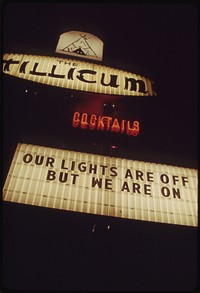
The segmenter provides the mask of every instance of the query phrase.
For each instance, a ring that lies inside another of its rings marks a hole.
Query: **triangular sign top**
[[[60,37],[56,50],[57,54],[58,53],[75,56],[89,59],[101,61],[102,60],[103,50],[103,43],[100,39],[93,35],[88,33],[76,31],[72,31],[64,33],[60,36]]]

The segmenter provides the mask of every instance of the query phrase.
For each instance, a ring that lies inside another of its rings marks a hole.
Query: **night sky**
[[[17,143],[27,143],[125,158],[197,169],[197,20],[198,16],[196,6],[191,4],[173,4],[95,3],[40,3],[13,3],[3,5],[2,15],[3,53],[15,53],[68,58],[55,52],[59,37],[62,33],[73,30],[91,33],[99,37],[104,43],[103,65],[143,75],[154,81],[154,86],[157,96],[132,97],[112,96],[81,92],[40,84],[10,76],[3,75],[3,136],[4,180],[7,174]],[[7,203],[3,204],[3,275],[2,279],[4,287],[11,290],[140,290],[193,290],[197,283],[197,228],[120,219]],[[71,124],[73,111],[85,111],[89,113],[101,113],[103,103],[115,103],[114,117],[136,119],[140,121],[141,131],[137,137],[99,132],[72,128]],[[110,145],[118,146],[114,152],[110,154]],[[96,233],[90,232],[96,223]]]

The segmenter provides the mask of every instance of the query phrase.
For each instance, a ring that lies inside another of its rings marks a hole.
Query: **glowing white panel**
[[[92,63],[82,61],[56,57],[30,55],[16,54],[3,54],[3,73],[31,81],[58,87],[82,91],[115,95],[136,96],[151,96],[156,95],[152,87],[153,83],[149,79],[136,74]]]
[[[175,166],[165,165],[110,157],[33,145],[22,144],[18,144],[6,180],[3,190],[3,199],[6,201],[53,208],[108,216],[164,223],[191,226],[197,226],[197,170]]]
[[[71,31],[61,34],[55,52],[63,54],[70,55],[77,57],[86,58],[88,59],[101,61],[102,60],[103,52],[103,44],[102,40],[92,34],[84,32],[76,31]]]

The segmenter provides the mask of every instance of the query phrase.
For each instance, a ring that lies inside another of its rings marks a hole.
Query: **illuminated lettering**
[[[152,88],[153,84],[149,79],[140,76],[136,74],[127,72],[104,66],[100,66],[97,64],[92,64],[92,71],[91,68],[91,63],[81,62],[74,62],[71,60],[60,59],[52,57],[17,54],[4,54],[3,58],[3,72],[14,76],[32,81],[55,86],[79,90],[109,94],[124,95],[134,95],[141,96],[148,95],[152,96],[156,94]],[[122,121],[120,128],[121,133],[125,132],[125,121]],[[130,130],[130,136],[133,131]],[[55,83],[55,79],[57,79],[57,83]],[[101,125],[101,130],[104,128]]]
[[[111,173],[110,176],[117,176],[118,175],[117,171],[117,167],[111,167],[110,169]]]
[[[179,199],[181,198],[180,194],[180,190],[178,189],[172,188],[171,192],[169,188],[165,186],[166,187],[162,187],[161,190],[161,194],[165,197],[170,197],[171,193],[172,190],[172,194],[174,198],[178,197]]]
[[[75,112],[73,117],[72,124],[74,128],[78,127],[80,122],[80,113],[79,112]]]
[[[10,65],[16,65],[17,63],[17,65],[21,62],[19,61],[14,61],[13,59],[9,59],[7,60],[3,60],[3,63],[5,63],[4,69],[5,73],[7,70],[8,72],[11,71]]]
[[[112,188],[112,179],[106,179],[108,178],[104,179],[100,178],[99,179],[94,177],[92,177],[92,182],[91,186],[93,187],[98,186],[98,188],[102,188],[103,179],[105,184],[104,187],[105,185],[105,189],[107,189],[111,190]]]
[[[62,172],[59,172],[58,181],[62,183],[67,183],[69,178],[69,176],[72,180],[71,184],[76,184],[76,180],[79,175],[77,174],[70,174]],[[56,180],[57,176],[56,171],[50,170],[48,170],[46,178],[47,181],[52,181]]]
[[[53,65],[52,68],[51,72],[48,74],[48,76],[56,78],[65,78],[65,75],[56,74],[54,73],[57,66],[58,65]]]
[[[132,125],[132,129],[130,126],[130,121],[127,121],[126,127],[126,131],[127,135],[132,135],[137,136],[139,132],[139,123],[138,121],[134,121]]]
[[[42,165],[44,162],[44,156],[36,155],[34,159],[33,156],[34,155],[29,154],[25,154],[23,157],[23,162],[28,164],[29,163],[33,162],[34,163],[37,165]],[[55,159],[51,157],[47,157],[46,159],[45,166],[55,167],[54,166]]]
[[[180,181],[178,176],[176,175],[177,176],[173,175],[172,176],[172,181],[175,186],[176,184],[176,183]],[[182,179],[182,183],[184,187],[186,182],[187,184],[188,182],[188,178],[186,177],[181,177]]]
[[[37,72],[36,70],[39,64],[39,63],[36,62],[34,65],[33,70],[30,71],[30,74],[34,75],[45,76],[48,74],[45,72]]]
[[[126,178],[131,177],[129,178],[133,179],[133,177],[130,169],[128,169],[127,168],[126,173],[124,178]]]
[[[33,157],[31,154],[26,154],[25,156],[24,154],[23,161],[26,163],[30,163],[32,161]]]
[[[61,165],[61,169],[67,169],[69,168],[65,166],[65,160],[63,158]]]
[[[126,182],[123,182],[122,186],[121,191],[125,191],[138,194],[150,195],[151,197],[151,185],[146,184],[142,185],[138,183],[134,183],[133,181],[132,185],[132,189],[131,191],[128,183],[128,182],[124,181]]]
[[[133,78],[129,78],[125,77],[125,85],[124,89],[128,90],[129,89],[128,86],[129,82],[131,85],[130,90],[133,91],[138,91],[142,93],[147,93],[147,92],[145,88],[145,83],[141,80],[137,80]]]
[[[121,133],[124,133],[125,129],[125,124],[126,120],[122,120],[121,123]]]
[[[187,184],[188,182],[188,178],[186,177],[182,177],[182,183],[184,187],[186,182]]]
[[[75,70],[75,68],[70,68],[68,72],[67,78],[70,80],[73,80],[73,74]]]
[[[112,75],[111,73],[110,78],[110,82],[106,84],[104,81],[105,77],[105,73],[102,73],[101,79],[100,84],[101,82],[101,85],[105,86],[109,86],[117,88],[119,85],[117,85],[117,80],[118,76],[116,75]]]
[[[182,181],[182,185],[185,186],[186,186],[186,183],[188,183],[188,178],[183,176],[182,175],[180,180],[179,176],[175,175],[172,175],[170,179],[170,176],[166,174],[161,174],[160,177],[161,182],[165,184],[172,183],[170,184],[177,185],[177,181],[178,182]]]
[[[119,133],[125,133],[128,135],[132,135],[136,136],[138,135],[140,130],[138,121],[134,121],[132,124],[132,128],[130,127],[131,123],[129,120],[124,120],[124,118],[121,122],[116,118],[115,118],[108,116],[98,116],[98,118],[95,114],[89,115],[86,113],[82,114],[78,112],[74,112],[73,118],[72,121],[72,126],[75,128],[80,127],[83,129],[88,129],[92,130],[97,129],[95,130],[105,131],[103,130]]]
[[[104,116],[104,118],[106,126],[106,131],[110,130],[112,121],[112,117],[106,116]]]
[[[147,180],[151,182],[153,182],[154,181],[153,174],[152,172],[147,172]]]
[[[96,81],[94,80],[89,80],[85,79],[84,75],[87,74],[96,75],[96,72],[92,70],[79,70],[78,73],[79,71],[80,75],[75,76],[81,81],[89,83],[96,83]]]
[[[102,175],[105,175],[105,171],[107,167],[108,169],[108,166],[104,165],[100,165],[100,166],[102,169]]]
[[[97,165],[96,164],[94,165],[90,164],[89,169],[89,173],[92,173],[96,174],[97,172]],[[95,172],[93,172],[93,171],[94,171]]]
[[[112,125],[111,130],[111,131],[115,132],[119,132],[120,130],[120,128],[118,120],[115,118]]]
[[[106,116],[99,116],[98,118],[97,129],[100,130],[105,130],[106,128],[106,131],[110,130],[112,119],[112,117]]]
[[[89,127],[91,129],[95,129],[96,125],[97,118],[96,115],[92,114],[90,118]]]
[[[86,172],[86,163],[84,162],[82,162],[78,164],[78,170],[82,172]]]
[[[110,176],[115,177],[118,175],[117,171],[117,167],[114,166],[110,167],[106,165],[101,164],[99,165],[90,163],[89,165],[86,161],[76,162],[74,161],[70,162],[66,159],[62,159],[60,163],[60,168],[66,170],[72,174],[71,171],[86,173],[85,172],[92,174],[97,174],[97,173],[104,176]],[[23,160],[24,162],[29,163],[33,161],[33,156],[30,154],[26,154],[25,156],[24,154]],[[54,162],[54,158],[48,157],[47,157],[45,166],[51,166],[52,168]],[[51,178],[51,174],[53,175],[53,173],[52,173],[48,173]],[[44,161],[45,158],[44,155],[42,160]],[[60,176],[65,176],[63,175],[62,175]]]
[[[81,128],[86,129],[88,126],[89,125],[87,121],[88,117],[89,116],[85,113],[83,113],[81,117]]]
[[[56,172],[52,170],[48,170],[48,171],[47,175],[46,180],[51,180],[49,181],[55,180],[56,176]]]
[[[142,180],[143,181],[144,180],[143,175],[144,175],[142,171],[136,170],[136,180]]]
[[[28,60],[26,63],[26,61],[22,63],[19,70],[20,73],[25,73],[26,66],[29,62]]]
[[[99,116],[98,118],[97,129],[100,130],[104,130],[104,121],[103,123],[104,115],[103,117]]]
[[[98,179],[99,178],[92,177],[92,187],[95,187],[96,185],[100,188],[102,188],[102,178]]]

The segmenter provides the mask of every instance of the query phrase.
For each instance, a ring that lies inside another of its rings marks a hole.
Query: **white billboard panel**
[[[132,73],[88,62],[57,57],[41,56],[35,55],[13,54],[3,54],[3,72],[6,74],[27,80],[40,83],[63,88],[105,94],[132,96],[152,96],[157,95],[153,89],[153,82],[148,78]]]
[[[22,144],[18,144],[17,148],[12,161],[3,190],[3,200],[7,201],[45,207],[116,217],[180,225],[193,226],[197,226],[197,170],[188,168],[125,159],[78,152],[33,145]]]

